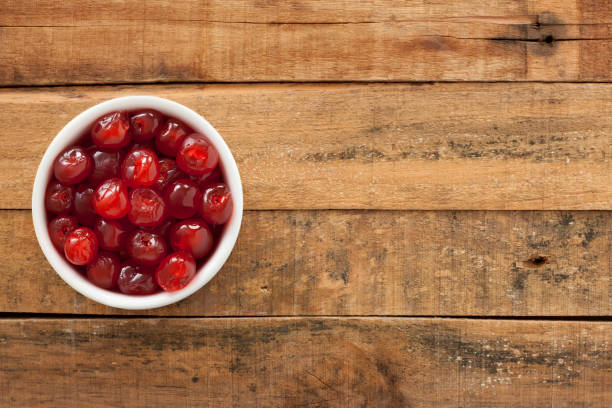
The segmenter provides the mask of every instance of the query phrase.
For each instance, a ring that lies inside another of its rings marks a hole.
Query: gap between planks
[[[147,319],[178,319],[189,320],[200,319],[204,320],[233,319],[257,320],[280,319],[292,320],[307,319],[423,319],[458,320],[484,320],[493,321],[497,320],[510,321],[543,321],[566,322],[612,322],[612,316],[497,316],[463,315],[450,316],[446,315],[333,315],[276,315],[256,316],[234,315],[191,316],[187,315],[182,316],[160,315],[112,315],[78,314],[40,313],[20,313],[0,312],[0,320],[124,320]]]
[[[197,85],[205,86],[224,85],[258,87],[265,88],[272,85],[298,85],[302,87],[310,85],[314,87],[321,85],[331,86],[362,85],[411,85],[462,84],[466,85],[475,84],[515,84],[519,86],[523,84],[568,84],[593,85],[610,84],[612,81],[566,80],[527,80],[523,81],[507,80],[436,80],[430,81],[408,80],[388,80],[378,79],[376,80],[322,80],[312,81],[308,80],[272,81],[204,81],[198,80],[170,81],[155,80],[140,82],[120,82],[122,81],[104,83],[96,82],[70,83],[36,84],[0,85],[0,90],[5,89],[18,90],[22,89],[71,88],[83,87],[100,88],[107,88],[115,86],[135,86],[162,85],[166,86]],[[525,40],[525,42],[535,42]]]

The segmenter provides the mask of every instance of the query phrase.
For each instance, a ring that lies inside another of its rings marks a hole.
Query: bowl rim
[[[177,302],[193,294],[211,280],[223,266],[234,248],[241,226],[243,207],[243,191],[239,171],[234,158],[227,144],[217,131],[204,117],[193,110],[177,102],[160,97],[139,95],[120,97],[104,101],[88,108],[76,116],[62,128],[47,147],[37,170],[32,192],[32,216],[36,237],[44,255],[53,268],[64,281],[79,293],[97,302],[116,308],[131,310],[139,310],[157,308]],[[221,168],[233,198],[233,210],[230,220],[225,226],[221,239],[207,262],[199,268],[193,280],[184,288],[174,292],[161,292],[150,295],[136,296],[113,292],[97,287],[74,269],[54,247],[49,236],[44,200],[47,184],[51,178],[53,162],[60,152],[74,143],[82,136],[96,119],[109,112],[119,110],[133,111],[138,109],[153,109],[184,122],[196,132],[205,134],[219,152]]]

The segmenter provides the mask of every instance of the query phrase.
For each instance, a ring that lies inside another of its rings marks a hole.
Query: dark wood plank
[[[362,406],[419,407],[608,407],[612,404],[612,354],[610,347],[612,323],[580,322],[412,319],[337,319],[286,318],[282,319],[54,319],[0,320],[0,404],[13,407],[56,406],[81,407],[85,400],[90,407],[193,406],[221,407],[230,406],[253,407],[358,407]]]
[[[476,0],[448,3],[398,2],[387,0],[361,2],[341,1],[316,1],[266,2],[251,0],[243,3],[191,1],[183,2],[157,1],[97,2],[5,1],[0,22],[0,85],[25,85],[187,81],[227,82],[298,81],[610,81],[612,14],[607,0],[559,1],[555,0],[517,1],[494,0],[484,3]]]
[[[238,243],[227,264],[206,287],[179,304],[156,310],[129,312],[108,308],[88,300],[67,286],[48,265],[34,237],[29,211],[1,211],[0,216],[0,258],[5,260],[2,270],[4,288],[0,293],[0,312],[178,315],[189,316],[372,315],[605,316],[612,315],[611,257],[612,249],[612,212],[419,212],[385,211],[284,211],[246,212]]]
[[[72,117],[91,105],[113,97],[138,94],[152,94],[176,100],[203,114],[225,137],[236,157],[243,179],[247,209],[612,209],[612,143],[612,84],[499,84],[441,84],[420,86],[392,84],[354,85],[267,85],[90,87],[0,90],[0,191],[0,208],[30,209],[32,183],[39,160],[51,139]]]

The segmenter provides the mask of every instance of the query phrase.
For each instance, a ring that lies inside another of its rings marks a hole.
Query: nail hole
[[[549,263],[549,258],[548,256],[538,255],[532,255],[528,260],[524,262],[527,265],[525,266],[539,268]]]
[[[548,44],[549,44],[553,43],[554,39],[552,35],[548,35],[544,38],[544,42]]]

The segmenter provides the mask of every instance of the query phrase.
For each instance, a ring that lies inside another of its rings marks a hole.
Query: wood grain
[[[145,94],[162,96],[181,102],[202,114],[220,131],[235,155],[242,176],[246,209],[611,209],[612,199],[612,114],[612,85],[608,84],[440,84],[419,86],[394,84],[348,85],[215,85],[90,87],[0,90],[0,208],[28,209],[31,204],[31,186],[41,156],[54,135],[74,116],[88,107],[107,99],[124,95]]]
[[[557,1],[553,0],[511,2],[496,0],[487,5],[475,0],[453,4],[413,1],[404,3],[387,0],[359,2],[311,1],[272,2],[253,0],[244,3],[191,1],[185,2],[155,1],[100,2],[4,1],[9,8],[0,19],[0,85],[24,85],[196,81],[221,82],[302,81],[610,81],[612,12],[606,0]]]
[[[523,16],[523,20],[511,20],[516,23],[525,22],[525,16],[535,17],[539,13],[538,23],[551,25],[560,23],[579,24],[587,21],[598,24],[609,23],[612,18],[612,10],[600,0],[580,1],[547,0],[523,1],[508,1],[495,0],[484,3],[474,0],[441,3],[410,0],[399,2],[391,0],[362,0],[358,2],[347,0],[292,0],[288,1],[222,0],[186,0],[179,2],[164,0],[150,0],[145,4],[132,0],[117,2],[106,0],[99,1],[94,4],[86,0],[74,0],[63,2],[52,0],[41,0],[9,1],[3,0],[3,13],[0,17],[0,26],[39,26],[48,24],[51,19],[57,25],[74,25],[80,23],[108,25],[117,22],[144,21],[197,21],[202,19],[219,22],[282,23],[335,23],[350,22],[354,23],[408,21],[434,21],[445,16],[453,18],[447,22],[465,22],[471,14],[489,16],[482,22],[498,23],[509,23],[501,16]],[[153,9],[156,13],[143,13]]]
[[[82,406],[82,400],[92,407],[188,406],[295,407],[311,406],[334,407],[382,406],[389,407],[526,407],[543,406],[566,407],[609,407],[612,403],[612,380],[611,323],[418,319],[337,319],[284,318],[278,319],[53,319],[0,320],[0,404],[15,407],[46,406],[50,403],[67,407]]]
[[[59,278],[46,261],[34,237],[29,211],[1,211],[0,216],[0,259],[10,260],[2,267],[3,289],[0,293],[0,312],[80,314],[135,314],[183,316],[379,315],[608,316],[612,314],[611,254],[612,250],[612,212],[419,212],[387,211],[281,211],[247,212],[237,245],[227,264],[207,286],[183,302],[165,308],[146,311],[130,312],[104,307],[79,295]]]

